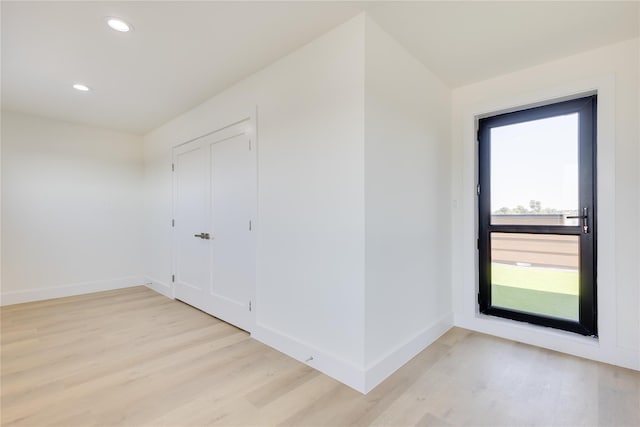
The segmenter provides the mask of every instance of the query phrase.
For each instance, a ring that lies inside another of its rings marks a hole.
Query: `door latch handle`
[[[194,237],[197,237],[205,240],[209,240],[210,238],[210,237],[209,233],[201,233],[199,234],[195,234]]]
[[[584,206],[583,211],[583,215],[575,216],[567,216],[566,219],[582,219],[583,234],[587,234],[589,232],[588,221],[588,208]]]

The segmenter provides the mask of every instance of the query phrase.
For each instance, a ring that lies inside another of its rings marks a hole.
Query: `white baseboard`
[[[447,314],[434,322],[430,325],[374,362],[368,365],[365,371],[365,381],[364,394],[370,391],[423,350],[445,333],[453,326],[453,314]]]
[[[311,367],[362,393],[365,392],[364,372],[362,368],[339,358],[329,353],[325,352],[292,337],[257,323],[252,334],[253,338]]]
[[[633,370],[640,371],[640,349],[634,349],[618,347],[616,349],[617,356],[614,363],[610,363],[612,364]]]
[[[579,357],[640,371],[640,350],[620,347],[616,345],[615,337],[600,336],[600,340],[556,329],[542,327],[495,317],[479,315],[478,316],[456,317],[455,326],[490,335]]]
[[[175,299],[172,286],[168,284],[156,279],[149,276],[144,276],[144,285],[158,293],[163,295],[171,299]]]
[[[136,275],[119,278],[79,283],[42,288],[31,289],[22,291],[16,291],[2,292],[0,295],[0,305],[2,306],[44,300],[72,296],[96,292],[118,289],[143,285],[145,280],[143,276]]]
[[[293,358],[312,367],[325,374],[362,393],[367,393],[436,340],[453,326],[453,317],[451,313],[442,317],[426,328],[382,357],[365,369],[335,356],[285,334],[257,323],[251,337],[288,355]]]

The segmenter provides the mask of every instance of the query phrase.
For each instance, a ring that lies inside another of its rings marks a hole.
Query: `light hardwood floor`
[[[493,337],[454,328],[366,396],[254,340],[244,332],[177,301],[170,300],[143,287],[134,288],[11,306],[2,308],[1,389],[2,426],[39,426],[44,425],[79,426],[102,425],[153,426],[266,425],[420,425],[563,425],[640,426],[640,373],[581,359]]]

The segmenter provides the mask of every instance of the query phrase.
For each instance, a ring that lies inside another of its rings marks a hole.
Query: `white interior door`
[[[200,143],[194,142],[174,149],[174,240],[175,252],[174,284],[176,298],[186,302],[202,310],[207,311],[207,307],[203,298],[210,284],[211,271],[210,254],[210,241],[195,236],[209,231],[208,208],[210,204],[209,200],[208,179],[207,147]]]
[[[253,323],[252,302],[255,289],[255,256],[254,223],[256,196],[256,178],[255,147],[246,131],[248,123],[243,123],[183,145],[174,149],[175,215],[175,296],[179,299],[227,322],[249,331]],[[182,170],[187,167],[192,170]]]
[[[252,207],[255,202],[254,187],[255,178],[251,152],[249,147],[250,141],[244,133],[220,141],[214,140],[210,141],[211,191],[211,221],[214,239],[212,243],[212,270],[211,291],[213,311],[229,322],[247,330],[247,315],[250,311],[250,303],[255,275],[255,253],[253,249],[253,230]]]

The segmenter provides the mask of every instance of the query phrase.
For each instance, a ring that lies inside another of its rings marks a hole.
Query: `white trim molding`
[[[453,314],[450,313],[443,316],[427,327],[377,360],[368,365],[365,371],[365,381],[364,394],[372,390],[378,385],[444,334],[453,326]]]
[[[140,275],[119,278],[62,285],[51,287],[31,289],[22,291],[15,291],[3,292],[0,296],[0,304],[2,306],[57,298],[73,296],[91,293],[118,289],[138,286],[142,286],[145,282],[145,278]]]
[[[256,323],[254,330],[251,335],[251,337],[317,370],[362,393],[366,393],[365,380],[365,373],[362,368],[348,361],[346,361],[332,354],[328,353],[300,340],[260,324]]]
[[[337,380],[361,393],[365,394],[372,390],[378,385],[444,334],[453,326],[452,314],[447,314],[371,364],[365,369],[354,364],[280,332],[272,329],[261,324],[257,324],[251,337]]]
[[[173,288],[171,285],[156,279],[148,276],[144,276],[144,285],[150,289],[158,293],[171,299],[175,299]]]

